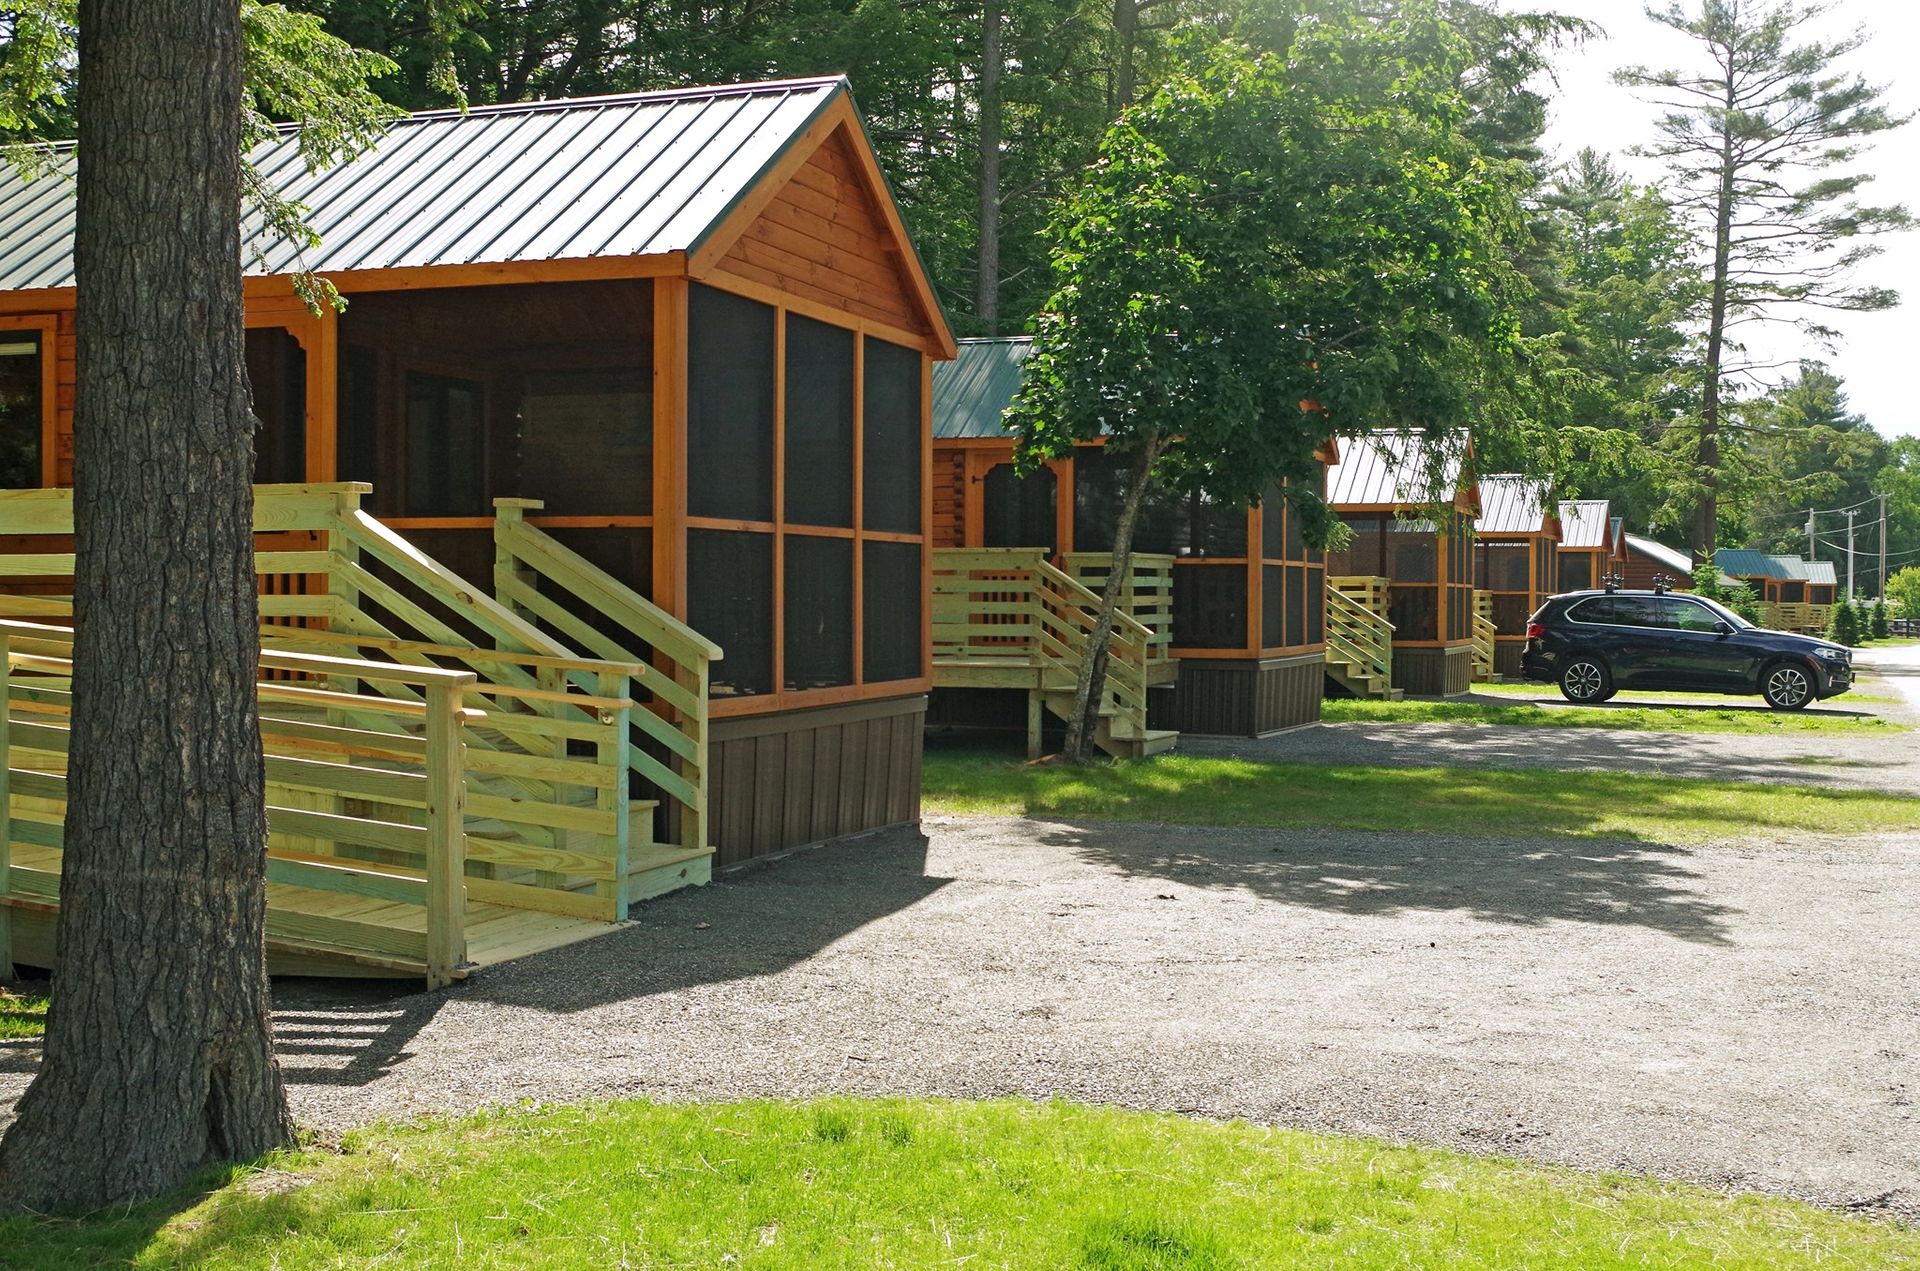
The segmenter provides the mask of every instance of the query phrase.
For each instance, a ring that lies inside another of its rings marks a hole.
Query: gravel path
[[[324,1128],[513,1101],[633,1094],[675,1099],[851,1093],[1050,1095],[1428,1141],[1589,1167],[1616,1167],[1920,1216],[1920,1003],[1912,915],[1920,904],[1920,837],[1696,848],[949,818],[929,821],[929,840],[902,832],[818,850],[641,907],[635,924],[594,941],[487,972],[441,995],[321,980],[280,987],[280,1043],[301,1120]],[[27,1054],[0,1055],[0,1107],[23,1085]]]

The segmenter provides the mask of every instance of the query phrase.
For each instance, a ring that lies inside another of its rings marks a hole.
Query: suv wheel
[[[1583,705],[1595,704],[1608,700],[1614,693],[1609,672],[1597,659],[1580,655],[1564,666],[1560,679],[1560,691],[1568,701]]]
[[[1796,710],[1804,708],[1813,698],[1814,692],[1812,674],[1805,668],[1793,663],[1776,663],[1763,673],[1762,695],[1769,706],[1777,710]]]

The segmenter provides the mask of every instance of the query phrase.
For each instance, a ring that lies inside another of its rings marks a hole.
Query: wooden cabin
[[[1472,446],[1464,434],[1440,440],[1418,431],[1381,431],[1343,442],[1339,460],[1328,469],[1328,501],[1353,533],[1349,545],[1328,555],[1329,586],[1356,595],[1391,623],[1391,684],[1407,693],[1450,697],[1468,692],[1473,677],[1475,638],[1471,525],[1478,514],[1480,496],[1466,469]]]
[[[1653,589],[1657,578],[1665,577],[1673,590],[1692,590],[1693,557],[1687,551],[1669,546],[1649,537],[1623,532],[1620,571],[1625,588],[1641,590]]]
[[[1551,500],[1551,482],[1509,473],[1479,477],[1480,515],[1476,520],[1473,552],[1477,607],[1483,609],[1495,628],[1494,674],[1518,677],[1529,617],[1557,588],[1559,570],[1558,551],[1562,534],[1557,505]]]
[[[1761,604],[1762,624],[1779,630],[1824,633],[1837,592],[1837,579],[1832,562],[1808,561],[1796,556],[1765,553],[1753,550],[1721,548],[1716,551],[1715,562],[1724,576],[1736,584],[1744,582],[1752,587]]]
[[[725,652],[698,693],[712,724],[703,746],[706,837],[723,865],[846,834],[918,821],[921,737],[928,687],[928,444],[932,365],[955,351],[950,333],[841,77],[419,113],[402,120],[361,156],[309,174],[290,133],[259,148],[252,162],[283,196],[305,203],[322,245],[302,253],[256,229],[248,248],[247,357],[259,419],[257,481],[368,484],[361,510],[576,653],[650,661],[659,650],[608,597],[630,593]],[[0,177],[0,424],[12,484],[69,485],[74,364],[71,183]],[[523,577],[531,566],[500,548],[505,518],[579,563],[580,593],[558,602],[533,593]],[[304,266],[331,280],[348,302],[314,314],[295,297],[289,274]]]
[[[1280,487],[1255,507],[1228,507],[1199,496],[1152,493],[1135,526],[1133,571],[1124,608],[1139,627],[1120,630],[1120,676],[1149,688],[1140,746],[1117,736],[1108,749],[1134,755],[1162,747],[1178,732],[1256,737],[1317,721],[1322,700],[1325,599],[1323,554],[1305,545]],[[957,358],[934,369],[932,524],[936,575],[935,722],[1005,725],[1021,718],[1021,697],[995,659],[1040,656],[1011,635],[1004,580],[1034,578],[1032,561],[1046,562],[1065,579],[1040,579],[1056,591],[1037,608],[1055,613],[1086,606],[1086,592],[1099,592],[1108,573],[1124,468],[1099,445],[1086,445],[1022,478],[1013,471],[1013,440],[1002,425],[1031,342],[1023,337],[960,341]],[[1036,745],[1042,710],[1064,711],[1064,695],[1046,689],[1062,679],[1051,668],[1025,688],[1030,738]],[[1132,709],[1125,685],[1115,710]]]
[[[1608,500],[1563,500],[1558,505],[1561,539],[1557,550],[1558,570],[1556,590],[1561,593],[1602,588],[1605,578],[1624,567],[1624,523],[1622,518],[1611,516]]]

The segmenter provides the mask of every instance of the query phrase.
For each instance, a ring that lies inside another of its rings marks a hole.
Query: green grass
[[[1095,1271],[1221,1271],[1228,1268],[1613,1268],[1654,1266],[1892,1268],[1920,1265],[1920,1231],[1787,1202],[1612,1175],[1589,1175],[1431,1149],[1061,1103],[838,1101],[665,1106],[635,1103],[493,1113],[449,1124],[353,1132],[338,1153],[293,1153],[260,1170],[227,1174],[211,1194],[75,1222],[25,1218],[0,1222],[0,1262],[52,1271],[80,1267],[309,1268],[416,1267],[505,1268],[1089,1268]]]
[[[20,991],[11,991],[0,985],[0,1041],[39,1038],[44,1030],[47,1002],[46,997]]]
[[[1086,766],[1028,765],[999,752],[933,751],[925,756],[923,787],[926,812],[1144,821],[1182,824],[1441,832],[1501,836],[1557,835],[1686,844],[1751,838],[1771,832],[1855,833],[1920,829],[1920,799],[1862,791],[1675,778],[1636,773],[1309,765],[1169,755],[1146,761]]]
[[[1877,716],[1847,713],[1843,704],[1797,712],[1774,711],[1749,705],[1703,706],[1640,705],[1619,701],[1594,708],[1494,700],[1416,700],[1390,701],[1328,698],[1323,705],[1324,722],[1462,723],[1515,726],[1571,728],[1609,728],[1636,731],[1760,734],[1787,732],[1902,732],[1905,727]]]

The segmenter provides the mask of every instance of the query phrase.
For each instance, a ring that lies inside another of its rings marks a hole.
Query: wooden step
[[[677,844],[633,844],[629,849],[628,900],[635,903],[660,896],[687,887],[703,885],[711,881],[713,848],[687,848]]]

